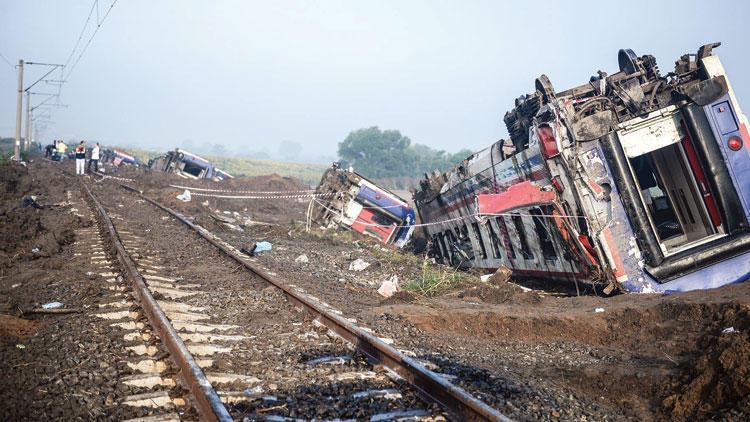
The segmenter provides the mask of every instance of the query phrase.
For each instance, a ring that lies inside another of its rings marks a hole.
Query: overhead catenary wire
[[[12,69],[16,68],[15,67],[1,52],[0,54],[0,58],[2,58],[5,63]]]
[[[85,53],[96,35],[103,24],[109,15],[113,7],[114,7],[118,0],[114,0],[109,7],[104,15],[101,20],[97,22],[97,26],[78,56],[68,72],[64,79],[66,82],[70,77],[70,76]],[[95,4],[99,1],[96,0]]]
[[[70,62],[80,43],[82,39],[86,29],[89,23],[95,7],[98,3],[98,0],[93,0],[91,8],[84,24],[80,32],[79,36],[64,65],[66,67]]]

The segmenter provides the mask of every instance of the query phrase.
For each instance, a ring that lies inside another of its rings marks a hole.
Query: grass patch
[[[423,259],[421,276],[410,280],[403,284],[402,289],[408,292],[424,296],[432,297],[437,296],[469,281],[469,276],[453,268],[444,267],[431,264],[427,259]]]

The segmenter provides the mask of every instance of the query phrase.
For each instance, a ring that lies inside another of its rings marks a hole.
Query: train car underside
[[[512,143],[509,154],[503,140],[475,154],[445,174],[426,175],[414,197],[436,258],[452,265],[490,269],[505,265],[517,275],[557,280],[605,280],[630,292],[658,292],[704,289],[750,279],[750,141],[748,125],[718,57],[711,53],[718,43],[701,46],[696,54],[684,54],[675,64],[675,70],[662,77],[652,55],[638,57],[630,50],[619,51],[620,72],[610,75],[601,71],[586,84],[558,93],[544,74],[536,80],[536,92],[516,99],[516,107],[504,115]]]

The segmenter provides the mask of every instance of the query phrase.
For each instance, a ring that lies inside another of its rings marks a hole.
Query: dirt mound
[[[683,374],[672,387],[675,392],[664,399],[663,404],[667,416],[674,420],[707,419],[714,415],[739,406],[750,407],[750,351],[750,318],[746,307],[738,312],[734,309],[727,309],[721,318],[721,323],[714,324],[715,329],[699,340],[695,357],[681,366]]]
[[[60,252],[61,247],[73,243],[75,236],[73,230],[81,224],[80,218],[71,213],[62,213],[52,206],[55,198],[45,193],[52,186],[40,186],[38,181],[32,178],[25,167],[13,163],[0,166],[0,176],[5,193],[0,204],[0,268],[6,268],[14,258],[29,259],[52,256]],[[32,205],[32,196],[35,198]]]
[[[0,165],[0,180],[5,196],[13,196],[19,194],[25,194],[31,190],[31,177],[29,177],[27,168],[21,165],[14,163],[9,163],[7,164]]]
[[[465,300],[474,299],[485,303],[496,304],[527,304],[532,305],[541,302],[542,298],[537,293],[525,291],[519,286],[508,282],[502,282],[498,283],[483,283],[473,285],[458,293],[456,296]]]
[[[9,315],[0,314],[0,341],[9,343],[13,343],[29,336],[36,332],[37,324],[36,322]]]

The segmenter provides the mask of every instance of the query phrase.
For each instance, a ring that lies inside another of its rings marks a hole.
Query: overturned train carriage
[[[677,291],[708,288],[746,280],[750,277],[750,140],[747,120],[741,111],[722,64],[712,50],[720,44],[710,44],[677,59],[674,71],[662,76],[652,55],[638,57],[630,50],[619,51],[620,72],[609,75],[601,71],[586,84],[558,93],[545,75],[536,80],[536,92],[519,98],[504,119],[511,137],[473,155],[448,173],[428,175],[414,197],[422,222],[434,223],[426,227],[434,256],[447,263],[493,269],[505,264],[517,275],[559,280],[601,280],[634,292]]]
[[[149,161],[148,167],[154,170],[174,173],[184,178],[191,179],[210,179],[218,181],[233,178],[230,174],[217,168],[208,160],[184,150],[176,149]]]
[[[352,171],[343,169],[334,164],[323,175],[308,208],[308,223],[314,222],[325,227],[338,226],[371,236],[386,244],[393,244],[400,248],[407,244],[414,230],[415,216],[414,210],[403,199]]]

